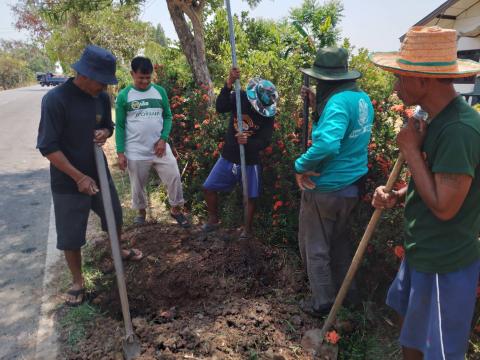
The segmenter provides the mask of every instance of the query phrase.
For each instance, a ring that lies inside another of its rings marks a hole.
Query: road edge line
[[[54,210],[52,201],[50,209],[49,226],[48,230],[47,247],[42,288],[42,293],[40,313],[36,338],[36,345],[35,360],[56,359],[58,351],[58,343],[57,334],[55,329],[54,312],[57,302],[53,299],[53,295],[47,286],[52,282],[55,274],[50,268],[60,259],[61,252],[56,249],[56,234]]]

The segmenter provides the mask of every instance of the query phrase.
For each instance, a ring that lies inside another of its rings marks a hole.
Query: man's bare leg
[[[403,355],[404,360],[423,360],[423,354],[420,350],[404,347],[402,347]],[[398,319],[400,330],[403,326],[404,319],[403,317],[399,315]]]
[[[247,212],[247,216],[244,233],[249,236],[253,234],[252,233],[253,221],[256,208],[256,200],[252,198],[250,198],[248,202]]]
[[[403,354],[403,359],[406,360],[423,360],[423,354],[421,351],[414,349],[403,347],[402,346]]]
[[[171,209],[171,213],[174,214],[178,214],[182,213],[182,211],[183,207],[181,206],[172,206]]]
[[[76,291],[84,289],[84,281],[82,273],[82,262],[81,249],[77,250],[65,250],[64,253],[66,261],[73,278],[73,282],[70,290]],[[80,295],[76,296],[67,294],[67,301],[71,303],[81,303],[84,299],[80,297],[85,295]]]
[[[208,224],[212,225],[216,225],[219,221],[218,216],[218,196],[217,192],[209,190],[204,189],[204,196],[207,204],[208,216]]]

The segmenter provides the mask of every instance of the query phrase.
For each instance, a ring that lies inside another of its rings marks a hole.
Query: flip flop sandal
[[[239,237],[239,240],[247,240],[252,238],[252,234],[244,232],[243,230]]]
[[[80,295],[81,297],[80,301],[75,301],[65,300],[65,304],[72,307],[76,307],[82,304],[85,300],[85,288],[83,288],[81,289],[75,290],[71,289],[66,292],[66,294],[71,296],[75,298],[77,300]]]
[[[136,216],[133,221],[134,224],[137,225],[144,225],[145,223],[145,217],[141,216]]]
[[[130,249],[128,255],[126,256],[122,256],[122,259],[125,261],[140,261],[143,257],[143,255],[141,251],[137,250],[138,251],[137,253],[134,249]]]
[[[180,213],[176,214],[170,213],[170,216],[176,220],[179,225],[183,228],[188,228],[191,226],[188,220],[183,213]]]
[[[206,223],[201,226],[202,231],[203,231],[207,233],[212,232],[218,229],[219,228],[219,224],[214,224]]]

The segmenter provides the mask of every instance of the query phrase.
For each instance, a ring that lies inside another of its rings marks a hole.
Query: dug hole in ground
[[[139,262],[124,262],[127,287],[134,328],[142,344],[142,359],[313,359],[312,355],[302,349],[301,340],[306,331],[321,326],[321,321],[302,313],[297,302],[308,294],[308,284],[298,255],[294,249],[265,244],[254,238],[248,246],[238,240],[238,229],[222,229],[214,234],[204,235],[197,223],[188,230],[182,229],[168,218],[168,212],[158,199],[151,199],[150,217],[158,220],[139,227],[130,225],[135,213],[128,209],[130,200],[128,177],[113,167],[117,159],[110,141],[105,149],[124,209],[126,222],[122,241],[133,244],[144,253],[144,258]],[[106,234],[102,233],[95,219],[90,227],[88,244],[84,250],[84,269],[87,291],[87,302],[76,308],[60,306],[56,313],[61,345],[58,359],[122,359],[121,344],[124,332],[119,298]],[[340,335],[340,359],[400,359],[400,350],[396,342],[396,330],[391,321],[391,313],[371,302],[365,302],[358,311],[342,311],[334,328]],[[68,271],[62,273],[63,282],[67,287]]]

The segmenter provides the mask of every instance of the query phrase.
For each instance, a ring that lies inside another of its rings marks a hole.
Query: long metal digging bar
[[[380,219],[382,213],[382,209],[375,209],[375,210],[369,222],[362,238],[359,244],[348,271],[342,284],[327,318],[324,323],[320,333],[320,341],[323,342],[326,333],[333,323],[340,308],[346,296],[352,281],[360,265],[369,241]],[[398,178],[404,163],[403,155],[400,153],[386,184],[385,189],[386,192],[390,192]]]
[[[245,153],[245,148],[243,144],[239,144],[242,177],[243,193],[244,219],[245,225],[247,225],[248,213],[248,187],[246,170]],[[231,13],[230,0],[225,0],[227,12],[229,27],[229,31],[231,48],[232,62],[234,67],[237,67],[237,62],[235,42],[234,28],[233,21]],[[238,132],[241,133],[243,132],[243,121],[241,109],[241,104],[240,91],[241,87],[239,78],[235,82],[235,90],[236,102],[237,116]]]
[[[120,246],[116,223],[114,215],[109,184],[107,175],[105,158],[102,150],[99,146],[94,145],[95,160],[100,183],[100,190],[102,197],[107,225],[111,246],[120,298],[126,336],[123,342],[124,357],[128,360],[132,360],[136,358],[140,355],[141,349],[140,343],[134,333],[130,313],[123,266],[120,250]]]

